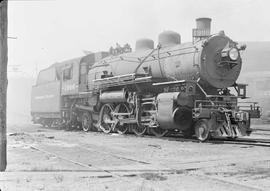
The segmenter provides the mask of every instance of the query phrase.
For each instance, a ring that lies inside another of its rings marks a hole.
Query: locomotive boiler
[[[259,108],[254,105],[241,106],[237,99],[246,97],[246,85],[236,83],[242,67],[240,52],[244,50],[246,46],[241,46],[225,35],[223,31],[210,35],[211,18],[198,18],[197,23],[197,28],[193,29],[193,42],[181,43],[181,37],[178,33],[171,31],[164,31],[159,35],[157,46],[154,46],[154,41],[147,39],[141,39],[136,42],[135,51],[116,55],[110,55],[106,52],[91,54],[81,58],[52,65],[49,69],[55,74],[55,81],[37,84],[33,89],[32,96],[32,111],[33,121],[50,125],[81,126],[84,131],[99,129],[106,133],[115,131],[121,134],[131,131],[140,136],[146,133],[151,133],[159,137],[163,136],[170,132],[180,132],[187,137],[195,136],[203,142],[211,136],[224,136],[234,138],[241,135],[247,135],[251,134],[250,123],[250,118],[260,116]],[[53,84],[57,90],[50,99],[49,93],[40,95],[41,91]],[[58,99],[58,103],[54,105],[55,110],[51,113],[49,108],[45,111],[40,109],[49,103],[53,104]]]

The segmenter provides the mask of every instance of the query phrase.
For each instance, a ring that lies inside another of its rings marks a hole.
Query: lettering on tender
[[[35,99],[46,99],[55,97],[55,95],[50,94],[50,95],[36,96]]]

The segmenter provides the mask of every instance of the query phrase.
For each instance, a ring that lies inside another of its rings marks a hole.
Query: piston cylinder
[[[185,106],[180,106],[176,107],[175,103],[179,97],[180,92],[171,92],[167,93],[163,93],[159,94],[157,98],[158,104],[158,109],[157,120],[162,129],[176,129],[185,130],[189,128],[190,128],[192,121],[192,114],[191,109]]]
[[[113,103],[126,102],[128,97],[128,92],[124,91],[126,90],[120,90],[122,91],[117,91],[103,92],[100,96],[100,102],[103,103]]]

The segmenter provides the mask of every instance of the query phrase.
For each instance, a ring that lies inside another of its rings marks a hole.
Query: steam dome
[[[165,31],[161,33],[158,38],[159,44],[164,47],[164,46],[175,45],[180,44],[181,42],[181,38],[180,34],[177,33],[173,31]]]
[[[138,51],[136,50],[141,50],[154,49],[154,41],[150,39],[144,38],[142,39],[140,39],[136,41],[135,50]]]

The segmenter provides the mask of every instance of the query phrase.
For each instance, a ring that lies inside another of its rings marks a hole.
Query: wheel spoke
[[[123,113],[125,114],[130,112],[130,111],[127,105],[123,103],[120,103],[120,104],[116,106],[115,111],[115,113]],[[130,124],[122,124],[118,122],[115,127],[117,132],[120,134],[125,134],[127,132],[129,125]],[[122,115],[124,116],[119,116],[117,117],[128,118],[128,115]]]
[[[147,130],[147,128],[144,124],[143,126],[142,119],[142,108],[139,108],[137,111],[136,115],[137,119],[137,124],[135,125],[133,125],[132,130],[137,136],[141,136],[144,135]]]
[[[108,133],[109,133],[113,130],[114,126],[116,123],[116,122],[113,116],[112,117],[113,107],[111,104],[106,104],[101,108],[100,115],[100,128],[103,132]]]
[[[132,130],[137,136],[141,136],[144,135],[147,129],[147,127],[142,125],[133,125]]]

